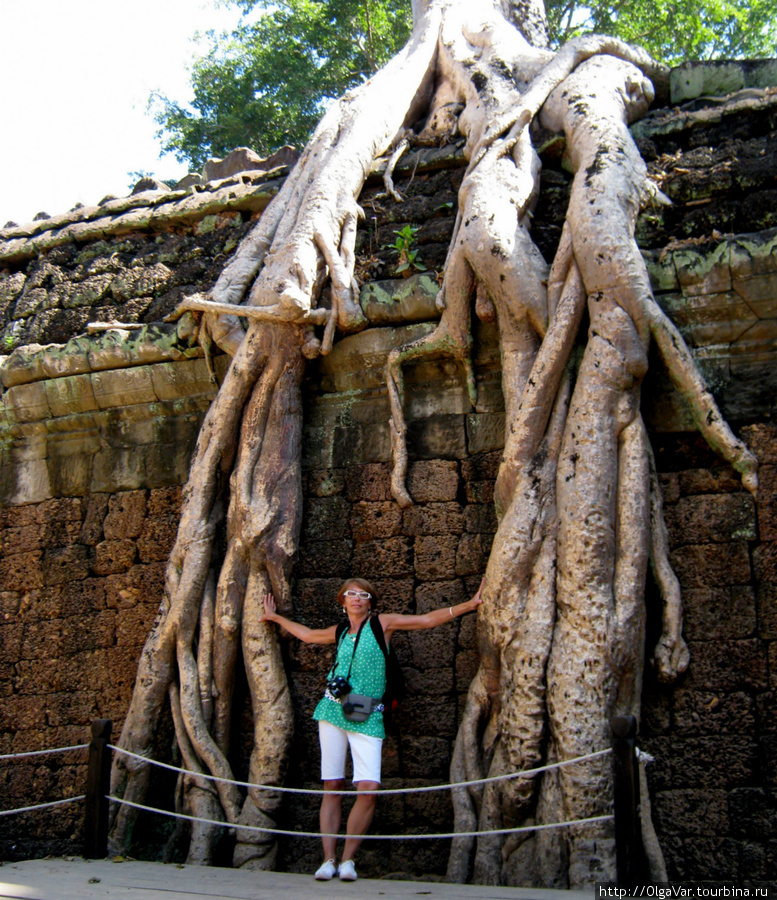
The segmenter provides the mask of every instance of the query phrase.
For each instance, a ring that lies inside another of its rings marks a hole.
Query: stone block
[[[437,320],[441,316],[435,302],[439,290],[439,286],[433,276],[427,273],[422,273],[408,278],[366,283],[361,290],[360,297],[361,307],[372,326],[391,326],[404,323]]]
[[[777,796],[774,791],[759,787],[742,787],[731,791],[728,802],[730,819],[733,834],[749,838],[766,839],[774,836],[777,831]]]
[[[683,686],[675,692],[674,703],[674,721],[678,734],[709,734],[716,735],[753,733],[756,722],[756,713],[754,700],[749,694],[742,691],[730,693],[712,690],[699,690]]]
[[[495,510],[493,504],[470,504],[465,507],[464,514],[464,523],[465,531],[471,533],[494,534],[498,525]]]
[[[108,505],[108,510],[103,522],[103,532],[106,540],[116,540],[132,538],[136,538],[140,535],[143,528],[146,512],[146,492],[141,490],[116,494],[110,497]]]
[[[76,617],[81,616],[87,618],[93,613],[106,608],[106,588],[105,579],[98,577],[88,577],[83,579],[64,583],[61,587],[60,608],[62,617]]]
[[[681,495],[712,494],[738,494],[742,492],[741,477],[729,466],[715,466],[711,468],[686,470],[675,474]],[[672,503],[680,497],[674,497]],[[666,496],[665,501],[670,502]]]
[[[456,707],[454,699],[444,698],[436,696],[413,697],[413,703],[403,703],[401,718],[401,732],[403,736],[431,735],[451,740],[455,737],[457,726]]]
[[[695,689],[728,692],[744,690],[765,690],[768,685],[768,666],[766,649],[762,642],[754,639],[747,640],[704,642],[689,642],[691,660],[685,684]]]
[[[485,412],[466,415],[466,432],[468,449],[471,454],[498,450],[504,448],[505,436],[505,414],[498,412]]]
[[[352,564],[350,571],[356,573],[367,573],[367,577],[374,572],[380,572],[385,579],[413,575],[413,550],[409,539],[403,535],[381,540],[360,542],[354,547]]]
[[[6,415],[12,424],[19,424],[47,419],[52,415],[45,387],[43,382],[35,382],[27,384],[19,384],[9,388],[3,393]]]
[[[44,547],[45,533],[36,522],[22,527],[9,527],[0,532],[0,548],[4,557],[13,553],[23,553],[40,549]]]
[[[323,469],[306,472],[303,481],[303,491],[306,496],[323,497],[337,496],[344,493],[346,481],[345,471],[341,469]]]
[[[777,271],[771,273],[733,280],[733,290],[741,297],[760,319],[774,319],[777,315]]]
[[[137,540],[137,545],[140,563],[166,562],[173,548],[177,534],[178,524],[178,519],[177,515],[157,516],[152,514],[149,502],[149,510],[140,535]]]
[[[145,460],[140,448],[132,448],[126,449],[105,447],[95,455],[93,462],[91,491],[96,492],[114,493],[125,490],[136,490],[146,486],[145,468]]]
[[[772,690],[777,690],[777,641],[772,641],[768,643],[769,677],[769,685]]]
[[[642,254],[650,279],[652,289],[655,294],[679,290],[679,282],[672,254],[661,251],[642,250]]]
[[[749,586],[716,588],[712,587],[700,588],[693,588],[683,592],[683,607],[684,633],[687,639],[693,641],[722,640],[754,637],[756,625],[756,605],[753,589]]]
[[[88,493],[92,475],[92,460],[100,445],[97,432],[83,434],[65,434],[53,435],[49,438],[47,447],[48,451],[47,465],[51,492],[56,496],[82,496]]]
[[[126,368],[92,372],[91,378],[95,399],[100,410],[153,402],[157,400],[154,389],[151,371],[152,366],[138,366],[131,368]]]
[[[193,450],[197,435],[194,429],[188,437],[172,444],[154,443],[142,447],[142,454],[146,475],[143,486],[154,488],[181,485],[185,483],[188,478]]]
[[[771,691],[767,691],[756,696],[756,706],[761,733],[777,733],[777,692]]]
[[[492,535],[474,534],[464,534],[460,538],[456,554],[456,573],[461,576],[482,574],[485,570],[489,555],[492,539]]]
[[[202,394],[211,398],[216,396],[218,385],[212,383],[207,369],[207,365],[204,359],[193,359],[159,363],[150,367],[153,388],[157,398],[162,401],[172,401],[183,397]]]
[[[750,560],[747,543],[737,540],[727,544],[706,544],[686,546],[671,552],[670,561],[683,589],[696,587],[749,584],[751,577]]]
[[[7,505],[21,505],[40,502],[53,496],[46,459],[25,461],[12,465],[7,465],[0,467],[0,503]]]
[[[408,695],[412,697],[423,696],[443,696],[451,694],[454,688],[453,672],[452,668],[426,667],[420,670],[406,665],[403,669]]]
[[[417,578],[422,581],[436,581],[449,579],[456,574],[456,555],[458,540],[457,535],[437,535],[433,536],[420,536],[415,538],[415,573]]]
[[[777,466],[771,465],[762,465],[758,471],[759,485],[757,492],[757,504],[759,535],[761,541],[777,541]]]
[[[349,518],[351,507],[347,500],[341,497],[329,497],[327,498],[309,498],[304,505],[302,520],[302,531],[303,539],[309,541],[338,540],[350,537]]]
[[[777,585],[771,584],[759,584],[756,590],[757,615],[758,627],[758,636],[766,640],[777,640]]]
[[[467,691],[478,670],[480,662],[479,654],[473,650],[461,650],[456,653],[455,661],[456,681],[456,690],[461,693]]]
[[[679,283],[685,296],[696,296],[728,292],[732,290],[730,265],[731,255],[731,247],[727,241],[722,241],[715,246],[694,247],[690,246],[672,251],[672,256]]]
[[[43,563],[43,579],[46,586],[58,585],[83,579],[89,574],[89,562],[86,548],[79,545],[74,545],[69,547],[50,549],[46,551]]]
[[[408,489],[415,502],[421,503],[453,501],[457,499],[459,484],[459,471],[458,464],[454,461],[442,459],[433,459],[426,461],[419,461],[413,462],[409,465],[407,482]]]
[[[456,579],[419,584],[415,591],[416,607],[416,614],[423,614],[438,609],[457,605],[468,599],[460,580]]]
[[[303,543],[300,548],[297,576],[307,578],[335,578],[342,579],[354,572],[372,572],[376,567],[367,549],[357,560],[355,553],[353,566],[351,561],[353,544],[349,539],[339,541],[323,541]],[[370,547],[370,543],[359,545],[360,549]]]
[[[93,392],[90,374],[77,374],[68,376],[46,380],[42,384],[45,390],[52,416],[66,416],[93,411],[99,408]]]
[[[752,783],[758,773],[758,742],[754,735],[738,734],[734,735],[694,736],[675,738],[671,741],[671,757],[672,787],[681,789],[694,788],[723,788],[727,789]]]
[[[725,790],[705,789],[685,789],[662,792],[657,795],[653,807],[656,826],[659,834],[682,835],[715,836],[728,833],[730,827],[728,813],[728,794]]]
[[[150,601],[132,608],[123,610],[115,617],[116,625],[115,644],[121,648],[141,648],[144,644],[157,612],[159,597],[149,598]]]
[[[106,493],[91,493],[88,498],[86,511],[81,532],[79,536],[79,542],[89,546],[94,546],[102,540],[103,534],[103,521],[107,512],[110,496]]]
[[[105,606],[110,609],[126,610],[147,603],[160,602],[164,591],[164,565],[161,561],[145,565],[136,564],[124,572],[108,575],[104,580]]]
[[[777,542],[763,543],[756,547],[753,553],[753,566],[755,578],[758,583],[777,584]]]
[[[393,501],[374,502],[360,501],[353,505],[350,517],[350,524],[351,534],[356,541],[363,541],[397,536],[402,530],[403,513],[400,507]]]
[[[402,515],[402,531],[409,536],[445,534],[459,534],[463,529],[463,516],[460,504],[453,502],[432,502],[422,505],[416,505],[404,511]]]
[[[376,501],[391,500],[389,467],[387,463],[376,463],[366,465],[356,466],[348,469],[345,481],[345,495],[349,501]]]
[[[347,426],[341,425],[334,428],[332,435],[331,464],[337,467],[387,461],[390,454],[390,435],[388,423],[381,425],[364,425],[360,424]]]
[[[342,582],[339,578],[298,578],[295,585],[293,617],[313,628],[321,628],[328,627],[335,621],[342,619],[342,611],[335,599]]]
[[[413,419],[408,422],[408,452],[417,459],[436,461],[440,460],[463,459],[467,454],[465,416],[456,414],[431,415],[422,419]],[[387,453],[381,458],[389,458]]]
[[[4,555],[0,562],[0,583],[6,591],[28,591],[43,587],[43,550],[39,550]]]
[[[95,546],[95,555],[92,565],[93,572],[97,575],[108,575],[127,571],[134,564],[138,551],[137,547],[134,541],[127,539],[105,540]]]
[[[670,91],[672,104],[680,104],[704,95],[724,96],[747,87],[765,87],[774,84],[777,77],[777,65],[771,58],[760,60],[715,60],[686,62],[670,71]]]
[[[431,736],[411,736],[402,740],[402,774],[407,778],[425,778],[437,783],[445,783],[448,778],[448,772],[450,764],[450,741],[444,738]]]
[[[660,302],[662,307],[676,325],[689,345],[694,348],[715,347],[734,343],[758,324],[758,318],[749,305],[733,290],[714,292],[705,292],[677,295],[669,294],[661,295]]]
[[[22,594],[18,614],[20,621],[27,623],[38,621],[45,621],[60,618],[62,614],[62,586],[29,591]]]

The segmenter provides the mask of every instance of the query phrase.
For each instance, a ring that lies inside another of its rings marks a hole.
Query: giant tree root
[[[481,665],[467,700],[454,752],[453,781],[499,773],[595,751],[610,742],[606,723],[614,712],[639,712],[644,635],[644,585],[649,555],[665,598],[664,633],[655,657],[663,678],[687,666],[676,581],[668,564],[660,497],[638,404],[649,339],[655,340],[677,385],[689,400],[705,438],[755,487],[755,460],[722,419],[676,329],[656,305],[632,234],[636,213],[652,195],[625,123],[647,107],[652,89],[646,79],[662,72],[642,51],[607,38],[576,39],[555,55],[548,50],[541,3],[499,0],[414,0],[414,33],[406,48],[380,73],[330,107],[284,187],[243,242],[208,297],[190,300],[205,348],[213,341],[234,358],[202,426],[184,493],[180,527],[166,572],[165,595],[140,661],[136,685],[119,744],[148,757],[162,710],[169,701],[186,775],[179,780],[178,803],[186,812],[230,823],[236,834],[235,864],[271,867],[277,850],[272,834],[239,827],[274,828],[280,795],[202,779],[204,773],[232,779],[230,740],[235,673],[242,658],[247,675],[254,728],[249,780],[280,786],[288,764],[292,722],[288,688],[276,634],[261,621],[261,597],[270,589],[284,612],[291,608],[291,576],[300,530],[301,382],[305,359],[330,351],[337,334],[366,327],[353,274],[359,194],[373,161],[426,115],[426,137],[456,109],[469,160],[438,303],[443,316],[433,335],[391,354],[386,372],[392,415],[393,491],[400,504],[408,506],[402,364],[429,355],[450,355],[461,361],[473,405],[478,392],[471,361],[471,312],[499,324],[507,429],[495,494],[499,525],[486,572],[480,630]],[[448,872],[454,880],[507,881],[574,887],[613,874],[611,828],[454,842]],[[599,815],[610,806],[609,769],[602,761],[536,778],[453,793],[456,826],[460,831]],[[540,165],[528,129],[539,112],[546,126],[565,131],[575,175],[567,223],[550,273],[529,235]],[[148,764],[117,755],[111,790],[141,802],[148,785]],[[218,832],[201,823],[192,830],[189,861],[209,862]],[[125,850],[134,813],[124,806],[113,812],[112,852]],[[578,373],[569,364],[586,302],[591,326]],[[319,307],[326,282],[332,287],[327,309]],[[248,332],[241,326],[240,309],[250,311]],[[216,557],[226,527],[224,560]]]

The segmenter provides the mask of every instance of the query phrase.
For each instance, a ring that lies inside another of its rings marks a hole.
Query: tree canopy
[[[209,52],[194,61],[191,71],[194,101],[189,105],[157,93],[151,99],[164,149],[198,170],[209,156],[223,156],[236,146],[248,145],[259,152],[269,153],[286,143],[304,146],[327,104],[374,73],[392,57],[410,34],[411,17],[409,0],[221,0],[242,10],[244,18],[232,33],[212,34]],[[691,59],[771,56],[777,34],[777,0],[576,0],[548,0],[546,7],[554,47],[577,35],[588,33],[609,34],[644,47],[655,58],[672,65]]]

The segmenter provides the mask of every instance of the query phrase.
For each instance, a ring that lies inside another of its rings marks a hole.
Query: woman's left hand
[[[263,614],[259,619],[259,621],[273,621],[276,611],[276,603],[273,594],[270,592],[266,592],[263,598],[263,604],[264,610]]]
[[[472,610],[474,611],[483,603],[482,594],[485,579],[483,578],[475,594],[471,599],[470,602]]]

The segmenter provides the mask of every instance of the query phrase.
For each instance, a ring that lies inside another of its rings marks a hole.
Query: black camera
[[[338,700],[350,693],[352,689],[345,677],[338,675],[330,680],[327,685],[330,693]]]

